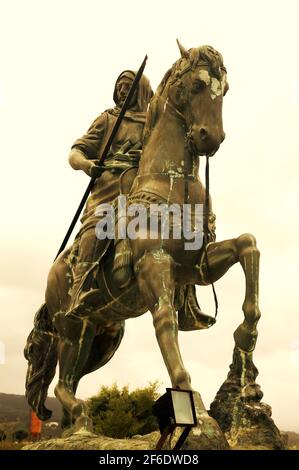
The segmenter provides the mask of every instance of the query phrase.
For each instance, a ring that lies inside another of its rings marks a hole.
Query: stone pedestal
[[[285,449],[285,442],[274,422],[271,417],[272,411],[270,406],[265,403],[261,402],[263,395],[259,385],[254,381],[259,373],[252,360],[252,353],[245,352],[236,347],[234,348],[233,359],[227,378],[219,390],[215,398],[210,407],[210,414],[218,423],[225,435],[231,447],[235,449],[258,449],[263,450]]]

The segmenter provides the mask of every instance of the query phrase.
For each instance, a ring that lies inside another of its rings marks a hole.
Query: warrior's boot
[[[190,331],[202,329],[206,329],[212,326],[216,322],[215,318],[203,313],[197,301],[196,294],[196,290],[194,285],[187,285],[183,290],[183,302],[180,302],[178,309],[178,320],[179,330],[184,331]]]
[[[126,287],[130,282],[133,276],[133,257],[129,239],[120,239],[115,242],[115,253],[113,265],[113,278],[116,284],[121,288]]]
[[[80,305],[80,298],[82,294],[86,294],[92,287],[92,285],[95,279],[95,274],[96,274],[94,269],[95,263],[89,262],[79,262],[76,266],[75,272],[74,279],[71,291],[71,300],[70,305],[68,309],[68,315],[72,313],[72,310]]]

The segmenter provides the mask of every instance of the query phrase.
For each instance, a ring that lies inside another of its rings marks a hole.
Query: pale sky
[[[217,218],[217,240],[232,238],[249,231],[256,236],[261,254],[260,303],[262,315],[259,325],[259,336],[255,354],[255,363],[259,370],[258,382],[264,393],[264,401],[272,406],[274,420],[281,429],[299,431],[299,337],[298,288],[299,260],[297,243],[298,221],[299,92],[298,29],[299,1],[232,0],[207,2],[188,0],[181,2],[170,1],[30,0],[0,0],[0,51],[1,212],[0,331],[0,351],[5,346],[5,357],[0,358],[0,392],[23,394],[26,365],[22,349],[32,326],[34,313],[43,301],[47,274],[88,181],[87,175],[72,170],[67,161],[69,150],[74,140],[82,135],[96,116],[113,104],[112,95],[115,79],[123,69],[138,69],[145,54],[149,56],[145,72],[155,90],[166,71],[179,57],[176,38],[187,48],[210,44],[222,53],[227,70],[230,89],[224,100],[224,125],[226,139],[210,164],[211,193]],[[226,377],[233,350],[233,332],[243,319],[244,277],[240,266],[236,264],[216,286],[220,306],[217,324],[208,331],[179,334],[184,363],[191,374],[193,387],[200,392],[207,408]],[[82,380],[78,393],[83,398],[95,394],[101,385],[110,385],[115,381],[121,386],[128,384],[132,389],[158,379],[163,383],[161,391],[170,383],[155,337],[150,314],[127,321],[125,337],[115,356],[105,367]],[[214,310],[211,288],[198,288],[198,298],[203,309],[212,314]],[[52,396],[56,378],[49,390]]]

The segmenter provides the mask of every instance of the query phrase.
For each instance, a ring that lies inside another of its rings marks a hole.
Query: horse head
[[[210,46],[204,46],[187,50],[178,42],[179,47],[181,54],[181,58],[176,62],[168,73],[167,79],[160,90],[164,96],[167,94],[168,103],[173,106],[180,115],[184,118],[187,128],[187,142],[190,153],[194,155],[207,155],[211,156],[215,154],[225,137],[222,119],[222,109],[223,97],[226,93],[228,89],[226,70],[223,64],[222,55]]]

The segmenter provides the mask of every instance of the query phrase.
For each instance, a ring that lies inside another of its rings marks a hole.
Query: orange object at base
[[[29,432],[31,436],[37,438],[40,436],[42,428],[42,422],[38,417],[33,410],[31,410]]]

